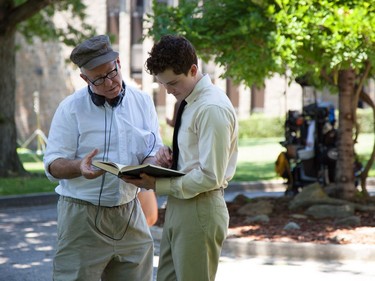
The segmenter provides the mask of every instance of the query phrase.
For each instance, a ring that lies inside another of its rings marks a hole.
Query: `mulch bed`
[[[229,233],[229,238],[240,238],[245,237],[255,241],[288,242],[306,242],[322,244],[371,244],[375,245],[375,212],[357,212],[356,215],[360,217],[361,225],[354,227],[350,227],[336,226],[333,219],[323,219],[297,218],[292,216],[299,213],[288,209],[288,204],[291,198],[287,197],[267,197],[267,200],[273,201],[274,205],[274,209],[271,215],[269,215],[269,222],[265,223],[246,223],[246,216],[240,215],[236,211],[249,200],[245,197],[240,195],[232,202],[228,202],[227,205],[230,216]],[[162,226],[164,222],[165,209],[159,209],[159,217],[156,225]],[[296,222],[300,227],[300,229],[284,230],[284,226],[290,222]],[[251,201],[261,200],[263,198],[256,198]]]

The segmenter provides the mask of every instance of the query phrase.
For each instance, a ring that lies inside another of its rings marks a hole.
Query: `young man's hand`
[[[164,146],[159,149],[155,156],[156,160],[156,164],[166,168],[171,168],[172,164],[172,151],[168,146]]]

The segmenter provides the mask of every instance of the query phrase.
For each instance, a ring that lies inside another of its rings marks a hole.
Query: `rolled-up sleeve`
[[[61,105],[57,109],[52,121],[45,153],[43,161],[45,169],[45,173],[49,180],[55,182],[60,181],[50,174],[49,169],[50,164],[57,159],[61,158],[74,159],[77,147],[78,132],[76,122],[73,122],[73,116],[65,111]]]

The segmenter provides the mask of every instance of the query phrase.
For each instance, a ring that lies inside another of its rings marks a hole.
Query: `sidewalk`
[[[373,258],[367,261],[343,260],[312,260],[305,258],[301,259],[297,257],[291,258],[282,252],[292,250],[300,251],[298,245],[289,245],[287,250],[285,243],[277,255],[274,251],[275,247],[281,247],[277,244],[252,242],[240,239],[234,239],[237,244],[227,241],[220,259],[216,281],[226,281],[230,280],[247,281],[260,276],[266,280],[277,280],[284,281],[297,280],[312,281],[320,280],[341,281],[369,281],[375,279],[375,264]],[[0,280],[15,281],[51,281],[56,239],[56,203],[29,207],[0,208]],[[152,227],[152,234],[155,240],[154,265],[154,281],[156,276],[160,250],[161,228]],[[247,250],[252,247],[256,247],[258,251],[249,254]],[[266,256],[259,252],[260,249],[269,249]],[[317,251],[315,247],[307,247],[306,251]]]
[[[289,260],[336,261],[361,261],[366,262],[371,261],[375,261],[375,245],[321,245],[310,243],[290,243],[254,241],[246,238],[231,238],[226,240],[223,249],[223,256],[231,258],[252,258],[259,257],[280,258]],[[243,194],[249,197],[268,196],[283,196],[286,187],[278,180],[276,181],[257,182],[245,183],[231,183],[225,191],[225,198],[227,202],[231,201],[239,194]],[[0,197],[0,211],[5,208],[24,207],[29,207],[41,205],[56,204],[58,197],[55,193],[38,194],[21,196],[8,196]],[[155,241],[160,242],[162,230],[160,227],[152,226],[152,233]],[[375,192],[375,180],[370,178],[369,191]],[[164,206],[166,199],[165,197],[158,197],[158,202],[159,206]]]

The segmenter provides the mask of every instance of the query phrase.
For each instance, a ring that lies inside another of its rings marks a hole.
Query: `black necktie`
[[[177,164],[179,155],[178,140],[177,142],[178,131],[181,124],[181,118],[185,105],[186,107],[187,102],[184,100],[183,100],[180,105],[177,114],[174,128],[173,137],[173,152],[172,165],[171,169],[177,170]]]

